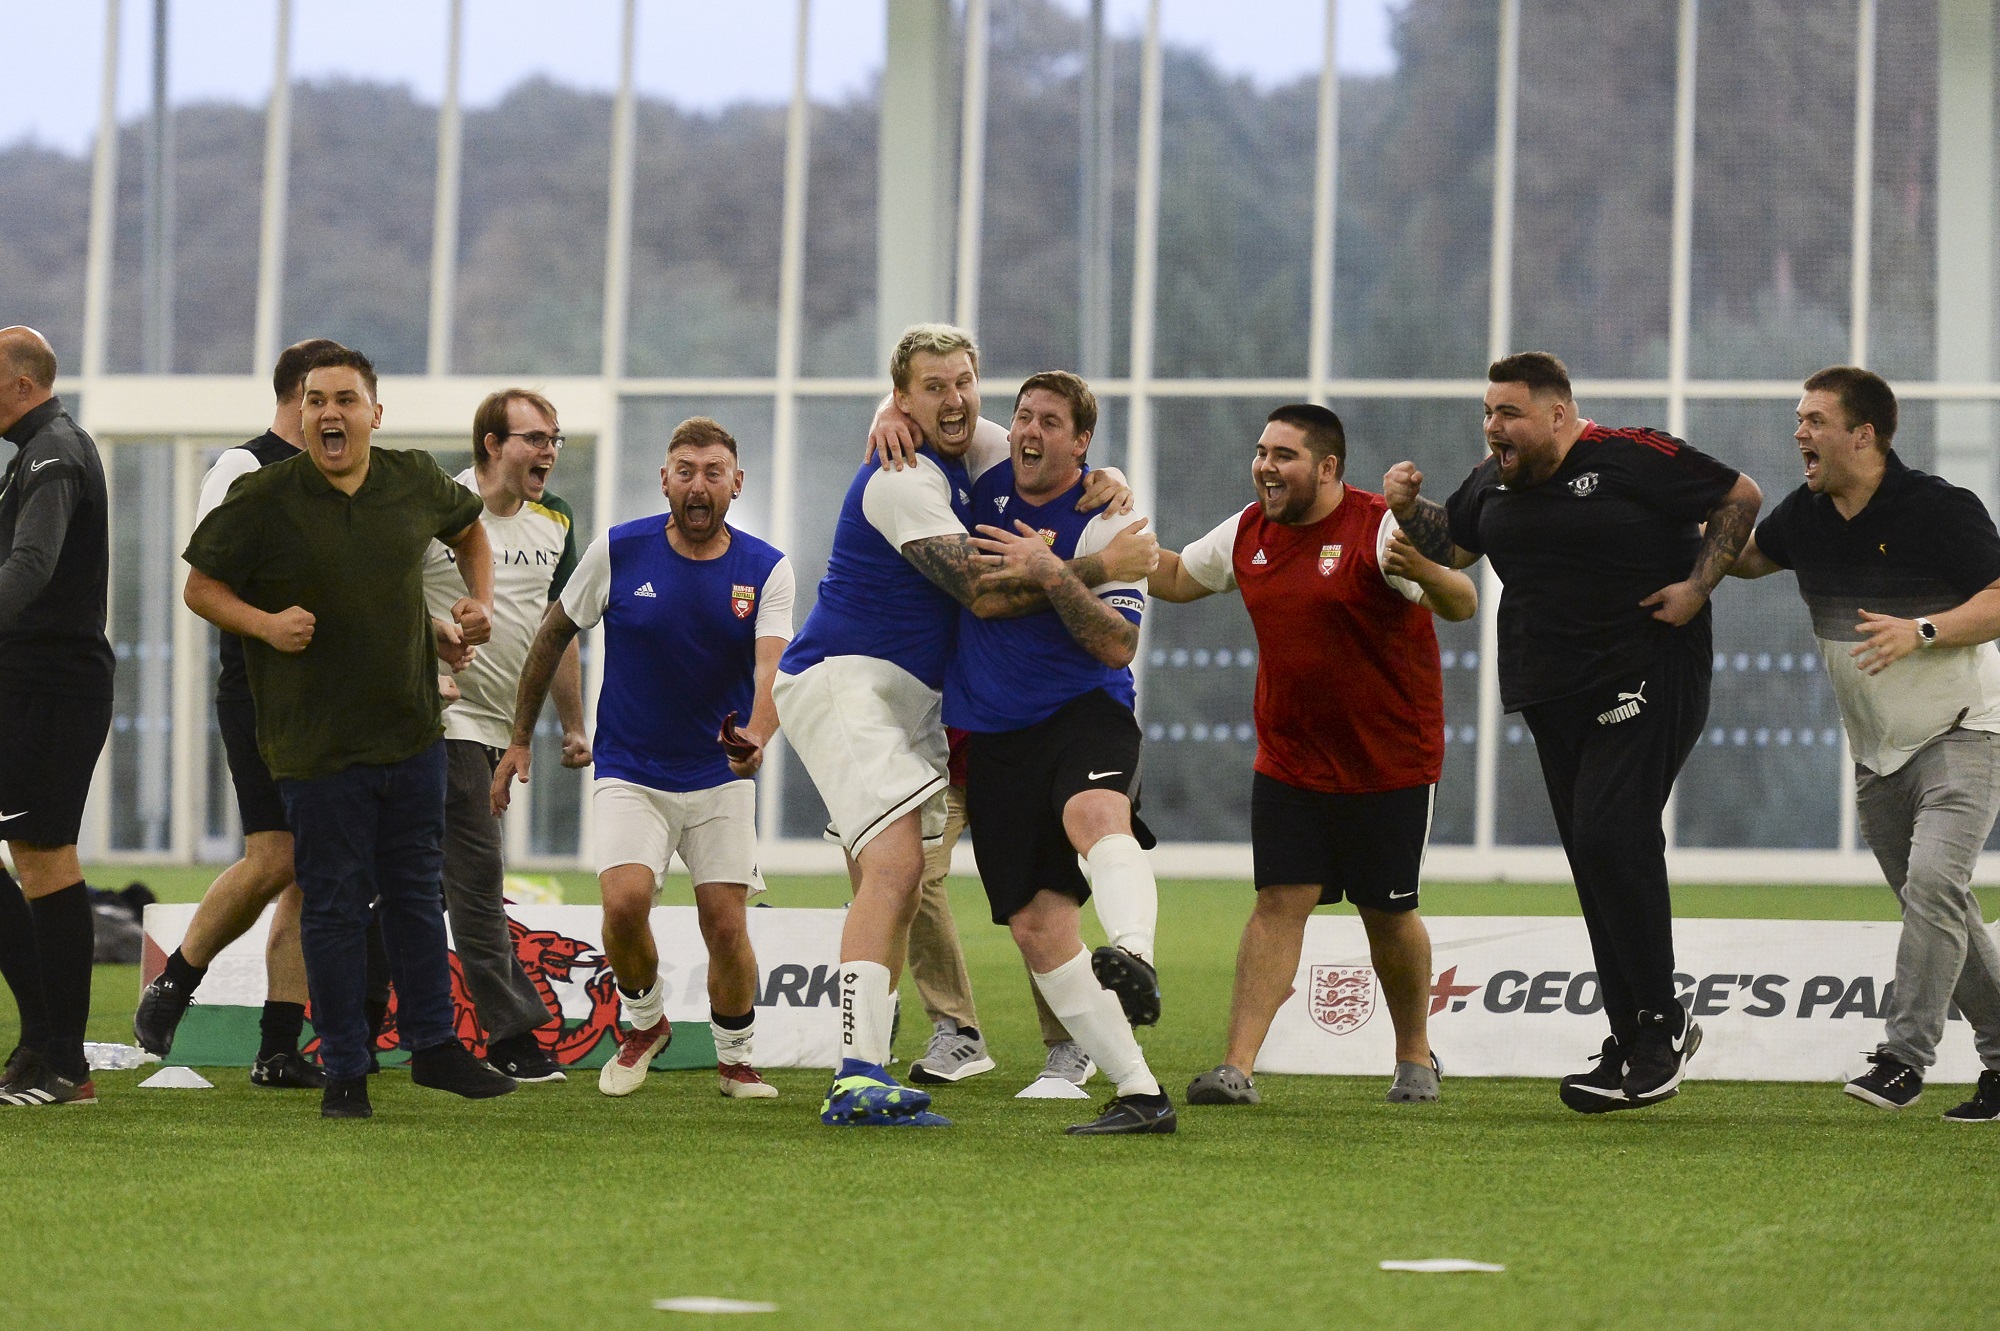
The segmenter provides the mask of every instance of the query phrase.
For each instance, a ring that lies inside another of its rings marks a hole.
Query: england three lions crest
[[[1307,998],[1308,1009],[1314,1023],[1334,1036],[1345,1035],[1363,1026],[1371,1017],[1375,1006],[1376,978],[1372,967],[1349,967],[1314,965],[1311,970]]]
[[[753,585],[732,585],[732,606],[735,616],[739,619],[748,619],[755,608],[756,589]]]

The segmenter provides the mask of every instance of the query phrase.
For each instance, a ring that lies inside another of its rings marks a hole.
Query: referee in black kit
[[[1754,481],[1661,431],[1600,426],[1579,416],[1565,365],[1551,354],[1528,351],[1490,365],[1483,417],[1489,453],[1444,506],[1420,497],[1422,473],[1405,461],[1385,475],[1385,497],[1414,544],[1431,559],[1461,569],[1488,555],[1504,586],[1498,612],[1500,689],[1505,710],[1522,713],[1532,733],[1592,944],[1610,1034],[1593,1070],[1562,1079],[1561,1099],[1584,1113],[1649,1106],[1674,1095],[1701,1036],[1675,997],[1671,909],[1662,814],[1673,783],[1705,724],[1710,695],[1712,639],[1708,599],[1752,531],[1762,496]]]
[[[20,1042],[0,1073],[0,1105],[95,1104],[96,1096],[83,1051],[93,964],[93,914],[75,850],[84,806],[111,720],[114,658],[105,636],[108,575],[107,493],[98,449],[53,394],[58,362],[46,339],[30,328],[0,328],[0,431],[17,450],[0,483],[0,837],[7,839],[20,884],[0,869],[0,966],[20,1012]]]

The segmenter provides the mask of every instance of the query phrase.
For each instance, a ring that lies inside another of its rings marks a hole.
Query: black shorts
[[[257,746],[256,707],[251,699],[217,699],[215,706],[218,724],[237,800],[243,835],[289,831],[282,798]]]
[[[1131,710],[1103,691],[1096,690],[1074,700],[1043,721],[1019,731],[971,734],[966,745],[966,811],[978,866],[995,924],[1005,925],[1045,887],[1083,902],[1090,891],[1061,818],[1068,799],[1086,790],[1112,790],[1133,799],[1135,836],[1149,849],[1154,839],[1136,816],[1141,731]]]
[[[1386,913],[1417,908],[1420,872],[1428,836],[1435,786],[1428,785],[1383,792],[1347,794],[1318,792],[1296,787],[1259,773],[1253,774],[1251,825],[1255,886],[1319,884],[1322,906],[1343,900]]]
[[[0,691],[0,839],[49,848],[76,845],[92,778],[109,731],[113,707],[112,700],[26,692]]]

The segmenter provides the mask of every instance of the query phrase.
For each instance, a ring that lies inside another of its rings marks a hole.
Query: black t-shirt
[[[45,489],[60,489],[68,517],[61,547],[45,584],[10,621],[0,624],[0,686],[15,692],[107,699],[113,696],[114,657],[105,635],[109,565],[107,492],[101,460],[94,443],[54,398],[24,415],[3,437],[19,448],[0,481],[0,560],[14,547],[17,523],[24,505]]]
[[[251,701],[251,694],[242,639],[225,632],[220,634],[219,653],[220,663],[215,696],[217,701]],[[260,468],[298,456],[299,450],[270,430],[231,451],[245,453]],[[224,465],[226,454],[216,465]]]
[[[1639,603],[1654,592],[1688,577],[1701,542],[1698,525],[1734,484],[1739,473],[1667,434],[1643,428],[1613,429],[1588,421],[1559,468],[1540,484],[1516,491],[1500,484],[1496,459],[1483,460],[1446,504],[1452,541],[1463,549],[1489,557],[1504,586],[1498,613],[1498,667],[1503,705],[1509,712],[1644,675],[1659,651],[1675,649],[1706,657],[1711,647],[1709,607],[1676,630]]]
[[[1908,619],[1954,608],[2000,578],[2000,534],[1977,496],[1940,478],[1909,467],[1891,450],[1881,484],[1865,507],[1851,519],[1841,517],[1831,498],[1801,485],[1789,494],[1756,526],[1757,549],[1778,565],[1797,571],[1800,590],[1813,616],[1816,636],[1828,641],[1859,641],[1859,609]]]

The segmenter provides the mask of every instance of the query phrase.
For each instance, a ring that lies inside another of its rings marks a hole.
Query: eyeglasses
[[[503,440],[509,438],[521,438],[533,449],[538,450],[552,448],[560,453],[567,441],[566,435],[560,434],[551,435],[540,432],[525,433],[519,432],[509,432],[501,436]]]

